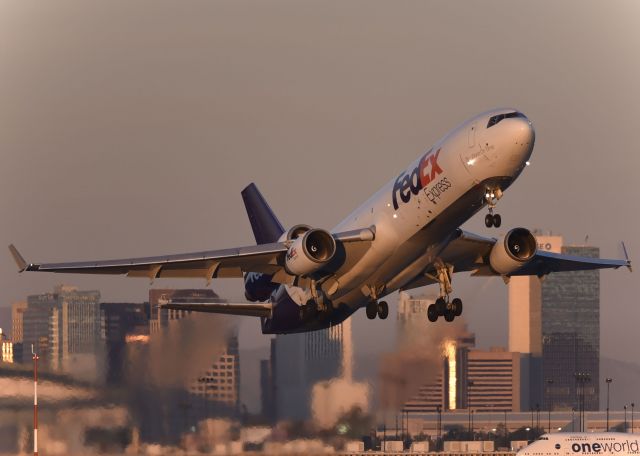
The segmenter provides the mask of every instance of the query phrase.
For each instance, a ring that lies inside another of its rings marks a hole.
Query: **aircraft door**
[[[468,134],[468,145],[470,148],[475,146],[476,136],[476,131],[477,125],[475,122],[470,126]]]

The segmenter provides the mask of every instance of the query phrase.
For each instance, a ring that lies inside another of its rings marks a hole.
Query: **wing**
[[[10,246],[10,250],[21,272],[28,271],[63,273],[107,274],[125,274],[131,277],[145,277],[150,279],[161,278],[177,278],[198,277],[208,279],[217,278],[242,277],[243,272],[251,271],[273,274],[283,271],[283,257],[287,250],[287,246],[283,242],[266,244],[228,249],[196,252],[161,256],[78,262],[33,264],[25,261],[14,246]]]
[[[288,245],[286,241],[228,249],[205,251],[161,256],[61,263],[27,263],[14,246],[10,244],[9,249],[20,271],[35,271],[42,272],[123,275],[153,279],[158,278],[203,278],[208,281],[214,278],[241,278],[245,272],[257,272],[272,275],[272,281],[278,283],[293,283],[296,278],[285,271],[284,266]],[[371,227],[359,230],[332,234],[337,243],[347,246],[363,245],[368,248],[375,235]]]
[[[183,302],[179,303],[173,303],[165,304],[161,307],[173,310],[190,311],[222,314],[246,316],[263,317],[267,318],[271,317],[272,311],[272,303],[240,303],[202,302],[192,302],[194,303]]]
[[[631,264],[629,260],[604,259],[583,257],[559,254],[545,251],[539,251],[530,262],[510,275],[511,276],[520,276],[533,275],[542,276],[554,272],[578,271],[611,268],[616,269],[622,266],[631,268]]]
[[[500,276],[490,267],[489,256],[492,248],[497,241],[495,238],[488,238],[458,229],[455,237],[441,253],[438,257],[446,264],[452,265],[454,272],[473,271],[472,276]],[[553,272],[562,272],[601,269],[612,268],[616,269],[622,266],[631,268],[631,263],[628,258],[623,260],[582,257],[560,254],[544,251],[537,251],[531,260],[508,276],[520,276],[535,275],[540,277]],[[432,265],[402,288],[409,289],[435,283],[434,277],[437,273]]]

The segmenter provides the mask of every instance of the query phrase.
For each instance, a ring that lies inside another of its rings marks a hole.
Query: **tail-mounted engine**
[[[490,253],[490,266],[496,272],[503,275],[508,275],[514,272],[523,266],[535,256],[537,249],[537,243],[535,238],[530,231],[524,228],[515,228],[510,231],[501,239],[496,242]]]
[[[297,236],[289,238],[291,244],[287,252],[285,260],[285,269],[289,274],[297,276],[307,276],[317,271],[327,264],[333,257],[336,251],[336,244],[332,235],[327,231],[320,229],[307,229],[303,231],[298,229]],[[288,233],[294,234],[292,229]]]

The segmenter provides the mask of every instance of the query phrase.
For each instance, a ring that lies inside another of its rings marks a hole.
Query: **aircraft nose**
[[[509,127],[513,132],[513,137],[516,144],[522,147],[532,149],[535,138],[535,132],[531,121],[523,114],[519,112],[520,116],[512,119],[506,124],[513,124]]]

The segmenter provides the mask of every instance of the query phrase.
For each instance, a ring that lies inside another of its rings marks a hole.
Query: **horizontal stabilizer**
[[[199,302],[191,302],[169,303],[162,306],[164,308],[175,310],[214,313],[243,316],[264,317],[271,317],[272,307],[272,303],[235,303],[213,302]]]
[[[27,267],[27,263],[21,255],[13,244],[12,244],[8,246],[11,253],[11,254],[19,269],[19,272],[23,272]]]

